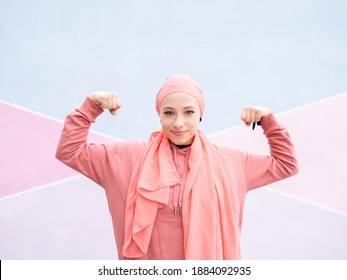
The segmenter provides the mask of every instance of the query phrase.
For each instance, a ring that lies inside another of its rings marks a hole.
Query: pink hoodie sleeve
[[[110,171],[110,164],[116,152],[116,144],[112,145],[92,144],[87,144],[88,132],[92,122],[93,124],[96,118],[103,112],[103,109],[93,103],[91,99],[87,98],[82,105],[82,106],[72,112],[67,116],[56,153],[56,158],[77,171],[85,175],[100,185],[104,187],[104,182]]]
[[[270,156],[262,156],[246,153],[242,154],[242,158],[248,191],[258,187],[264,186],[279,180],[284,179],[297,173],[299,169],[295,151],[288,132],[286,128],[279,124],[273,114],[266,116],[261,119],[261,125],[264,131],[264,135],[267,137],[270,150]]]

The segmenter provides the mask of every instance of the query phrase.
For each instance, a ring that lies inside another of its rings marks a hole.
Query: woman
[[[121,142],[110,145],[86,144],[89,127],[106,108],[114,115],[121,106],[119,95],[113,92],[95,92],[89,95],[81,106],[67,116],[57,151],[56,157],[64,163],[92,179],[105,189],[113,224],[119,259],[240,259],[240,236],[244,201],[247,191],[288,177],[298,172],[298,166],[294,149],[286,129],[279,124],[269,109],[262,107],[246,107],[240,116],[246,125],[260,121],[271,150],[271,156],[258,156],[242,152],[236,149],[216,146],[210,143],[207,137],[198,129],[205,107],[202,90],[198,82],[191,75],[173,75],[165,80],[156,97],[156,109],[160,118],[162,130],[152,134],[148,143],[136,142]]]

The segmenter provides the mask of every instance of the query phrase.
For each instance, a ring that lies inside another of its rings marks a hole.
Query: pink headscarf
[[[159,116],[160,112],[160,105],[163,99],[167,96],[173,93],[181,92],[186,93],[194,97],[197,101],[199,106],[200,112],[200,118],[203,115],[205,107],[202,89],[197,80],[193,76],[189,75],[183,75],[174,75],[167,77],[162,86],[158,92],[156,99],[156,110]]]

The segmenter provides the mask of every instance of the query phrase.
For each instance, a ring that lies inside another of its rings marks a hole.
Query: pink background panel
[[[2,160],[1,164],[0,183],[0,197],[2,197],[43,185],[78,174],[55,159],[55,153],[58,141],[63,127],[63,123],[52,118],[23,109],[13,105],[0,102],[0,110],[1,114],[0,123],[0,130],[2,134],[0,138],[0,143],[2,148],[1,155]],[[95,133],[90,133],[89,142],[110,143],[117,140]]]
[[[344,121],[347,116],[345,108],[347,108],[347,94],[344,94],[280,114],[277,117],[282,124],[287,127],[293,140],[299,161],[300,171],[296,176],[270,185],[270,187],[277,191],[330,208],[347,214],[347,150],[346,146],[347,140],[347,130],[344,125]],[[260,127],[253,131],[244,125],[209,136],[213,142],[220,145],[233,146],[245,151],[261,154],[266,154],[269,152],[267,144]]]

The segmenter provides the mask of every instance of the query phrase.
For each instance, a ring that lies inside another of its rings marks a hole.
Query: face
[[[165,134],[172,143],[176,145],[187,145],[192,143],[194,139],[195,134],[197,131],[200,118],[200,111],[197,100],[192,96],[188,94],[179,92],[177,93],[173,93],[165,97],[162,101],[160,107],[160,116],[162,128]]]

